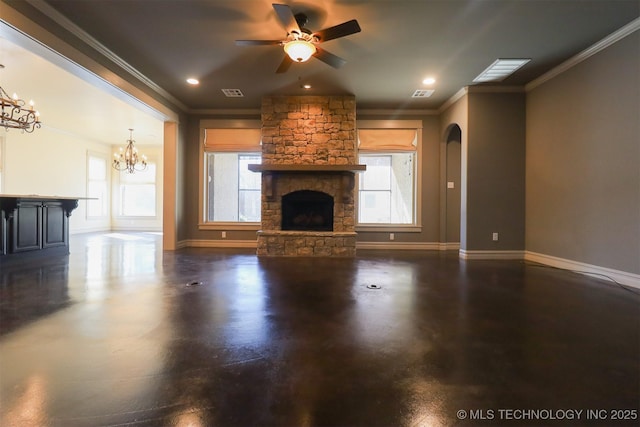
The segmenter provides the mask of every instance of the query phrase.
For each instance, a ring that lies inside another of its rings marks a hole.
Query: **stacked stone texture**
[[[262,102],[262,129],[263,163],[280,164],[356,164],[355,98],[351,96],[334,96],[330,97],[314,96],[303,96],[301,97],[265,97]]]
[[[348,172],[306,172],[302,173],[273,173],[273,195],[269,199],[266,195],[265,182],[263,178],[262,229],[258,234],[258,255],[271,256],[354,256],[356,243],[354,198],[352,189],[347,201],[343,197],[343,174]],[[356,164],[355,98],[351,96],[303,96],[299,97],[264,97],[262,103],[262,164],[289,164],[343,165]],[[282,196],[297,190],[310,190],[323,192],[334,197],[334,217],[333,232],[281,231],[281,204]]]

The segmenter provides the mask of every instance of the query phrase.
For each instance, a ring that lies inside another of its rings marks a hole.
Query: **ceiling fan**
[[[303,13],[294,14],[290,7],[284,4],[272,4],[279,19],[287,32],[287,37],[283,40],[236,40],[236,45],[243,46],[270,45],[282,45],[287,53],[275,73],[283,73],[287,71],[293,62],[304,62],[312,56],[335,68],[339,68],[346,63],[346,60],[328,52],[317,45],[330,40],[347,36],[361,31],[359,24],[355,19],[313,33],[305,27],[308,21],[307,16]]]

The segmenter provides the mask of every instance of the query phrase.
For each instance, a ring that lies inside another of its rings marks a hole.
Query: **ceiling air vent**
[[[510,75],[530,61],[530,59],[498,59],[474,79],[473,82],[479,83],[491,81],[501,81]]]
[[[223,93],[224,93],[226,97],[244,97],[244,96],[240,89],[221,89]]]
[[[414,98],[424,98],[429,97],[434,93],[434,89],[426,90],[419,89],[414,92],[411,97]]]

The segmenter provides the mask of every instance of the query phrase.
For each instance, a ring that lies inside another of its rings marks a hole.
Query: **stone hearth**
[[[250,165],[251,171],[262,172],[262,228],[258,233],[257,255],[262,256],[354,256],[356,244],[354,192],[355,173],[364,170],[365,166],[356,163],[355,98],[351,96],[304,96],[300,97],[265,97],[262,102],[262,164]],[[321,193],[333,201],[333,224],[326,227],[328,231],[308,230],[282,230],[282,207],[283,197],[301,191]]]

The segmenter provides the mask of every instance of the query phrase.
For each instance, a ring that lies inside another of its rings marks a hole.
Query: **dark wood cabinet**
[[[16,257],[21,254],[32,256],[46,254],[69,254],[69,217],[78,204],[79,199],[71,198],[42,197],[28,196],[10,196],[0,195],[0,260]]]
[[[8,220],[8,227],[10,231],[9,240],[9,253],[17,253],[42,249],[42,202],[37,202],[26,201],[18,203],[12,214],[10,213]]]
[[[42,247],[45,248],[64,246],[68,247],[68,228],[69,220],[65,210],[63,204],[59,202],[47,202],[43,207],[42,216],[43,214]]]
[[[6,221],[5,216],[0,205],[0,257],[1,257],[7,254],[7,249],[6,244],[7,246],[6,237]]]

